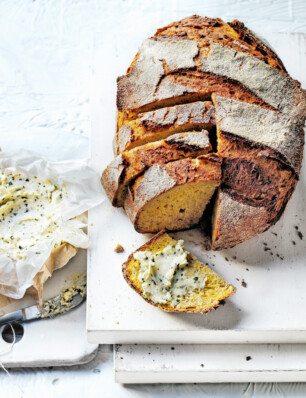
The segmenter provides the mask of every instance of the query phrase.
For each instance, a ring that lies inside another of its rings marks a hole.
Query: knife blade
[[[17,322],[21,323],[39,319],[52,318],[57,315],[64,314],[80,305],[84,301],[86,297],[86,283],[83,284],[72,286],[63,290],[61,294],[55,297],[50,299],[43,302],[41,306],[35,305],[28,307],[6,314],[0,318],[0,326],[8,323]]]

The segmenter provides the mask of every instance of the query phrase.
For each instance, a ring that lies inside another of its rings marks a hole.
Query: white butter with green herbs
[[[54,233],[62,228],[61,215],[61,206],[63,199],[68,195],[64,187],[58,188],[54,184],[47,180],[42,180],[36,177],[30,177],[24,174],[19,174],[5,170],[0,172],[0,255],[6,255],[13,261],[20,260],[26,256],[29,250],[33,249],[41,245],[43,241],[51,241],[55,239]],[[39,250],[35,254],[40,255]],[[61,242],[53,242],[58,244]]]
[[[162,250],[155,253],[148,251],[139,251],[134,254],[134,258],[140,261],[140,269],[138,274],[138,278],[141,285],[144,297],[149,299],[158,304],[169,304],[173,306],[179,305],[180,301],[191,293],[204,289],[206,280],[204,272],[199,274],[189,272],[188,253],[184,248],[182,239],[174,245],[168,245]]]
[[[88,237],[83,230],[86,225],[85,217],[80,216],[89,209],[102,202],[104,198],[102,191],[99,175],[87,165],[85,161],[72,161],[50,162],[26,150],[14,153],[0,153],[0,294],[16,299],[22,298],[27,288],[33,284],[33,279],[49,257],[53,249],[66,242],[77,248],[86,248],[88,244]]]

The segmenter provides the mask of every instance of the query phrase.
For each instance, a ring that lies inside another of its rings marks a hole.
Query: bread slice
[[[205,280],[205,285],[203,289],[196,288],[192,290],[187,290],[186,294],[180,298],[176,300],[164,303],[156,301],[154,295],[153,297],[144,292],[142,283],[139,279],[139,274],[142,262],[134,257],[136,252],[144,251],[148,251],[154,254],[160,252],[167,247],[175,246],[178,242],[173,239],[166,233],[162,231],[129,256],[128,260],[123,264],[122,269],[123,275],[127,283],[145,300],[149,303],[167,312],[174,312],[205,313],[218,306],[221,301],[233,295],[236,291],[235,287],[228,283],[220,276],[211,270],[209,267],[202,263],[189,253],[187,255],[188,265],[185,266],[185,275],[196,280],[200,279]],[[175,281],[175,273],[170,290],[170,294],[174,297],[172,291],[178,281]]]
[[[118,130],[114,139],[113,148],[115,155],[147,143],[164,139],[175,133],[182,132],[188,132],[198,131],[202,129],[209,129],[215,124],[214,119],[214,108],[211,101],[199,101],[193,103],[173,106],[159,109],[151,112],[141,113],[136,120],[128,120],[122,125],[118,123]]]
[[[119,155],[107,166],[102,175],[101,181],[107,195],[113,206],[118,207],[122,207],[126,196],[128,184],[146,169],[154,164],[164,164],[181,158],[194,157],[205,154],[212,149],[209,140],[209,133],[203,129],[202,132],[192,133],[181,133],[172,135],[166,139],[138,147]]]
[[[194,159],[189,159],[180,160],[163,165],[154,165],[147,170],[144,174],[136,179],[134,183],[129,189],[124,205],[126,212],[137,231],[143,233],[154,233],[163,230],[173,231],[190,228],[198,224],[203,214],[205,208],[221,180],[221,160],[216,154],[207,154]]]

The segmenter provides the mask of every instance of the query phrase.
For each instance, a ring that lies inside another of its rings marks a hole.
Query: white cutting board
[[[64,315],[60,315],[51,319],[40,320],[23,324],[24,334],[20,341],[18,341],[10,351],[11,345],[4,340],[2,336],[4,326],[0,327],[0,356],[0,361],[7,367],[32,367],[74,365],[89,362],[96,355],[98,347],[96,344],[91,344],[87,341],[85,320],[86,318],[86,304],[84,303],[79,307],[72,310]],[[76,273],[82,273],[86,272],[86,250],[79,250],[76,256],[64,267],[53,274],[52,278],[46,282],[44,290],[44,300],[58,295],[63,287],[72,285],[73,281],[70,277]],[[11,305],[11,310],[19,308],[23,305],[30,305],[35,303],[32,298],[22,299],[17,305]],[[4,351],[8,354],[1,355]]]
[[[304,159],[300,181],[284,215],[278,224],[265,233],[232,249],[219,252],[205,252],[201,244],[202,237],[198,230],[194,230],[175,234],[175,237],[185,238],[185,247],[229,281],[237,287],[237,293],[218,309],[205,315],[191,314],[172,314],[164,312],[148,304],[129,287],[123,279],[121,272],[121,265],[126,259],[129,253],[148,240],[150,236],[136,233],[122,209],[112,208],[108,201],[89,213],[89,232],[91,240],[91,247],[88,253],[88,284],[89,290],[87,310],[88,341],[98,343],[189,343],[306,342],[306,291],[305,287],[306,275],[305,259],[306,251],[306,226],[305,222],[306,206],[305,178],[306,170]],[[101,56],[96,65],[93,87],[92,158],[93,166],[100,172],[112,158],[111,142],[114,134],[116,113],[115,109],[116,77],[124,72],[134,56],[135,43],[132,42],[130,48],[123,48],[119,42],[105,43]],[[290,74],[306,87],[305,75],[306,65],[305,47],[306,37],[302,34],[282,34],[265,35],[282,59]],[[124,246],[125,252],[117,255],[113,250],[118,242]],[[247,283],[246,288],[241,285],[242,279]],[[118,37],[123,34],[118,26]]]

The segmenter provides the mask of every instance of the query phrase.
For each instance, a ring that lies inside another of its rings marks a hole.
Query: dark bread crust
[[[262,60],[266,63],[270,63],[270,65],[282,72],[287,74],[287,70],[281,60],[273,50],[268,43],[266,43],[263,39],[258,37],[256,34],[246,27],[243,23],[238,20],[234,20],[228,23],[238,34],[239,38],[242,42],[247,43],[254,49],[259,52],[263,56]]]

